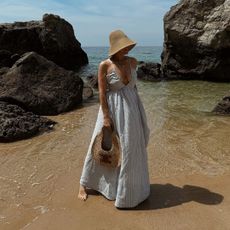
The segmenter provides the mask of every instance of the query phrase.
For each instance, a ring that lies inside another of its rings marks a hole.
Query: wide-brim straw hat
[[[130,39],[123,31],[119,30],[115,30],[110,33],[109,38],[110,43],[109,54],[110,58],[112,56],[124,48],[129,47],[130,47],[130,51],[136,44],[136,42]]]
[[[110,130],[106,127],[103,126],[101,130],[96,136],[93,142],[92,149],[92,154],[95,161],[101,165],[114,168],[115,167],[119,167],[121,163],[121,150],[119,138],[115,132]]]

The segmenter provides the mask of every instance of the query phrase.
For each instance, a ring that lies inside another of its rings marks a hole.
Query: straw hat
[[[121,163],[121,150],[120,146],[119,139],[115,132],[110,130],[104,126],[103,126],[101,130],[97,136],[95,138],[92,147],[92,151],[93,157],[96,161],[98,163],[101,165],[109,167],[119,167]]]
[[[119,30],[114,30],[116,31],[112,31],[109,36],[110,43],[109,54],[110,57],[122,49],[128,47],[130,47],[130,51],[136,44],[136,42],[128,38],[128,37],[123,31]]]

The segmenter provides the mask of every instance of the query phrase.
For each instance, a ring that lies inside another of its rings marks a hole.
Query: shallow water
[[[210,112],[223,95],[229,90],[229,84],[225,83],[221,84],[208,82],[194,81],[173,81],[171,82],[160,82],[155,84],[143,83],[140,85],[141,95],[145,104],[146,109],[151,130],[151,142],[149,146],[150,163],[155,170],[152,176],[157,175],[164,176],[176,174],[180,172],[189,173],[200,172],[213,175],[222,173],[230,168],[230,145],[229,140],[230,128],[230,116],[215,116]],[[157,167],[154,167],[156,155],[159,157]]]
[[[216,104],[229,89],[229,83],[216,83],[197,81],[178,81],[151,83],[138,81],[138,89],[146,110],[148,121],[151,131],[150,141],[148,146],[149,170],[151,181],[156,177],[165,177],[183,174],[201,173],[211,175],[220,175],[230,170],[230,143],[229,138],[230,116],[214,116],[210,112]],[[78,184],[83,163],[95,122],[98,109],[98,101],[96,97],[75,110],[61,115],[48,117],[58,122],[54,131],[37,136],[33,138],[12,143],[0,143],[0,229],[24,229],[40,215],[52,210],[52,200],[56,191],[63,189],[59,182],[60,178],[70,174],[76,176],[76,180],[67,179],[72,184]]]

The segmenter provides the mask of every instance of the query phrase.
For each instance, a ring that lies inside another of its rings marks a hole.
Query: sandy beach
[[[146,230],[152,229],[167,230],[180,230],[185,229],[194,230],[199,229],[206,230],[225,230],[229,229],[229,222],[230,200],[229,198],[230,186],[227,182],[230,174],[219,176],[186,175],[174,177],[162,178],[152,178],[151,187],[151,193],[150,197],[136,208],[132,210],[119,210],[114,207],[113,202],[108,200],[101,195],[89,190],[89,196],[88,200],[84,202],[76,198],[77,185],[73,182],[77,180],[72,174],[61,177],[57,185],[63,189],[52,194],[52,199],[46,204],[50,210],[32,219],[31,216],[26,215],[8,228],[5,224],[4,229],[19,229],[20,224],[26,223],[30,221],[23,229],[29,229],[34,230],[47,229],[58,230],[67,229],[71,230],[82,229],[90,230],[91,229],[99,230],[110,229],[114,230],[133,229],[137,230],[141,229]],[[76,170],[77,176],[80,172],[80,168]]]
[[[154,98],[158,98],[157,94],[163,94],[158,84],[155,89],[150,91],[145,91],[145,98],[143,94],[146,85],[140,85],[140,93],[146,108],[151,134],[148,150],[148,158],[151,187],[151,193],[150,197],[133,210],[119,210],[114,205],[114,201],[107,200],[104,196],[88,189],[89,196],[86,202],[77,199],[79,181],[85,156],[94,126],[98,109],[98,104],[96,98],[73,111],[48,118],[58,122],[53,131],[29,139],[11,143],[1,143],[0,148],[0,229],[9,230],[21,229],[26,230],[76,230],[81,229],[110,230],[151,230],[228,230],[229,226],[230,198],[229,200],[230,188],[229,182],[230,169],[228,132],[226,128],[229,123],[228,117],[214,117],[200,116],[198,120],[192,113],[190,118],[177,117],[176,110],[168,116],[164,110],[156,111],[157,103],[164,101],[164,96],[153,102],[151,107],[147,106],[152,97],[149,93],[154,92]],[[164,86],[164,95],[166,94],[166,87]],[[181,107],[183,102],[179,102]],[[173,102],[169,102],[174,106]]]

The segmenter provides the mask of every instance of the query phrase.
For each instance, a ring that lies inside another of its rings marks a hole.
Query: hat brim
[[[113,56],[114,55],[120,51],[125,48],[128,48],[129,46],[129,52],[133,47],[134,49],[134,47],[137,43],[133,41],[132,41],[130,42],[128,43],[130,44],[126,44],[122,46],[121,46],[118,48],[112,51],[110,49],[109,53],[109,57]]]

